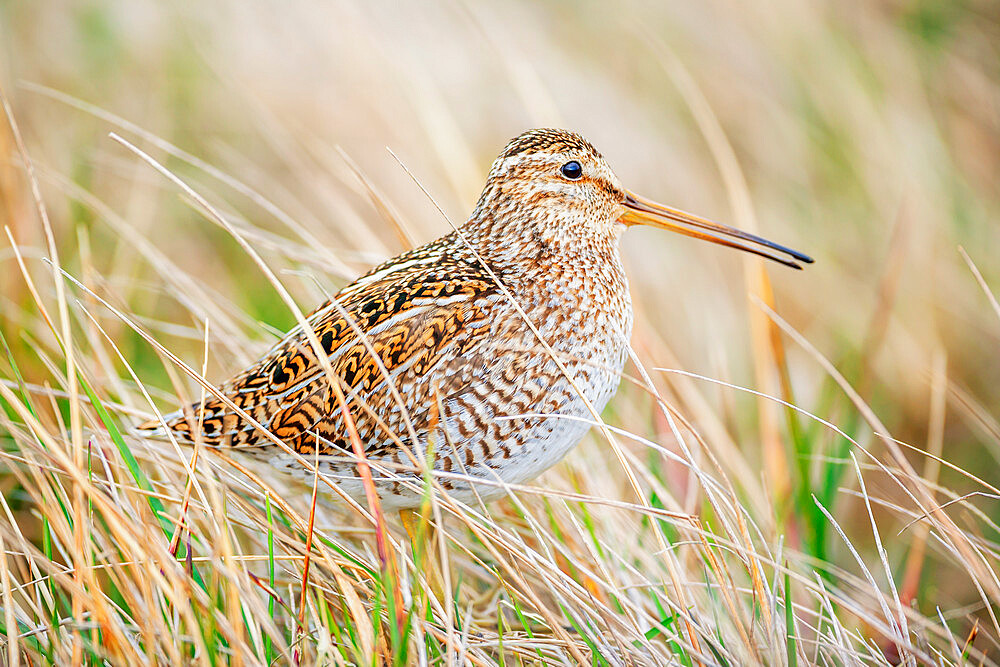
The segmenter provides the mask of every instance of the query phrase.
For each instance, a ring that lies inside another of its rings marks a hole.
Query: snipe
[[[347,287],[307,318],[341,385],[385,507],[402,509],[420,504],[422,483],[418,458],[427,455],[442,486],[458,499],[470,500],[474,488],[484,500],[503,495],[504,485],[532,479],[561,459],[585,435],[593,410],[600,411],[616,390],[626,355],[634,314],[617,242],[629,225],[649,224],[761,255],[794,268],[813,259],[772,242],[649,201],[625,190],[601,155],[582,136],[563,130],[534,129],[512,139],[493,164],[484,190],[468,221],[457,231],[383,263]],[[311,462],[318,455],[321,472],[337,480],[343,491],[360,499],[364,494],[339,404],[307,335],[297,327],[257,362],[219,387],[226,400],[215,397],[139,427],[153,436],[171,430],[179,437],[252,454],[290,472],[311,477],[311,472],[246,419],[246,414]]]

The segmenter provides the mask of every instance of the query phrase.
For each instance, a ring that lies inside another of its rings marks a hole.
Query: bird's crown
[[[500,158],[506,158],[521,154],[532,153],[555,153],[580,152],[596,158],[602,158],[601,154],[595,149],[591,143],[578,134],[567,130],[550,128],[540,128],[527,131],[511,140],[505,147],[501,153]]]

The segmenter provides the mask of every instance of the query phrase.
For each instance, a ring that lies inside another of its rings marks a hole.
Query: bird
[[[138,432],[247,453],[283,473],[308,480],[321,473],[347,495],[360,501],[366,497],[355,433],[383,508],[403,511],[421,506],[427,471],[447,494],[462,502],[489,501],[534,478],[561,460],[582,438],[617,390],[628,354],[634,312],[618,242],[628,227],[645,224],[746,251],[797,269],[814,261],[809,256],[740,230],[653,202],[625,189],[602,155],[581,135],[564,129],[530,129],[509,141],[492,164],[482,193],[469,218],[449,233],[376,266],[306,317],[304,326],[295,327],[256,362],[219,386],[217,395],[138,425]]]

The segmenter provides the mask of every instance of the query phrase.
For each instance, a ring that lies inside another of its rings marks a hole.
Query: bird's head
[[[574,243],[597,238],[616,238],[627,227],[639,224],[650,225],[747,251],[795,268],[801,268],[797,262],[812,263],[812,259],[806,255],[758,237],[643,198],[625,189],[603,157],[588,141],[578,134],[561,129],[533,129],[511,140],[492,165],[485,188],[471,219],[486,224],[494,234],[501,236],[528,233],[547,242]]]

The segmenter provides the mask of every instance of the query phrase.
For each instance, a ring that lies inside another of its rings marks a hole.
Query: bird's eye
[[[564,164],[561,168],[561,172],[564,177],[570,180],[578,180],[582,175],[582,166],[576,161],[571,161]]]

